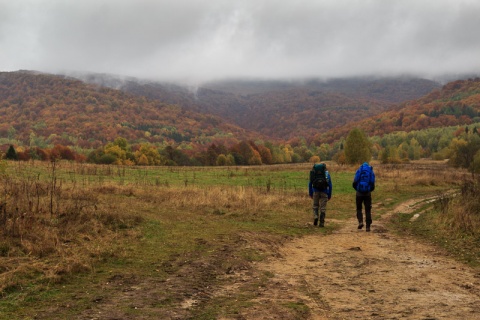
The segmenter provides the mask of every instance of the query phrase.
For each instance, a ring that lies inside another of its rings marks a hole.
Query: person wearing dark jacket
[[[365,206],[365,213],[366,231],[369,232],[372,221],[371,211],[372,205],[372,198],[371,193],[375,188],[375,175],[373,169],[374,168],[367,163],[369,162],[364,162],[356,171],[352,185],[356,192],[356,211],[358,222],[358,229],[362,229],[364,225],[363,218],[362,207]]]
[[[314,224],[315,226],[319,225],[319,227],[324,227],[325,222],[327,202],[331,199],[332,193],[332,182],[329,174],[326,168],[326,164],[322,163],[321,165],[325,166],[325,174],[327,181],[327,188],[323,189],[318,189],[314,188],[311,180],[309,183],[309,195],[313,200],[313,204]],[[320,215],[318,214],[320,210]]]

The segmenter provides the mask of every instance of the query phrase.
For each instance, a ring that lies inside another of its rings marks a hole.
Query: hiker
[[[371,213],[372,203],[372,198],[371,193],[375,188],[375,175],[373,169],[374,168],[367,163],[369,162],[364,162],[357,170],[355,174],[352,186],[356,191],[356,211],[358,222],[358,230],[362,229],[364,225],[363,221],[362,204],[365,208],[365,213],[366,231],[369,232],[372,221]]]
[[[331,179],[329,173],[326,169],[326,163],[321,163],[319,164],[314,164],[313,168],[310,172],[309,191],[309,195],[313,200],[314,226],[324,227],[325,221],[327,202],[331,199],[332,191],[332,184]]]

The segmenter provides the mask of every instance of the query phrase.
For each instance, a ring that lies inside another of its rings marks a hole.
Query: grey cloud
[[[226,77],[327,77],[369,74],[413,73],[432,76],[444,73],[480,72],[480,18],[480,2],[472,0],[362,0],[253,0],[235,1],[213,0],[116,0],[61,1],[57,0],[0,0],[0,69],[35,69],[45,71],[69,70],[106,72],[143,77],[191,81],[197,81]]]

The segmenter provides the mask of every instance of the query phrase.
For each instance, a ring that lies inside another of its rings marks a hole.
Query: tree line
[[[2,157],[9,160],[17,160],[21,161],[38,160],[46,161],[65,160],[103,164],[153,166],[157,165],[178,166],[223,166],[246,165],[263,165],[320,161],[319,151],[327,148],[315,148],[311,150],[303,146],[293,147],[289,144],[276,144],[269,142],[245,140],[227,146],[221,143],[212,143],[205,147],[194,149],[181,144],[176,146],[172,145],[160,146],[148,143],[130,144],[124,137],[118,137],[113,141],[109,142],[102,146],[90,151],[58,144],[51,148],[28,147],[9,145],[7,150],[2,153]],[[328,153],[322,152],[324,161],[328,158]]]
[[[452,166],[463,167],[475,172],[480,172],[480,133],[476,123],[472,126],[458,126],[435,128],[409,132],[397,132],[379,136],[368,137],[361,128],[353,128],[347,136],[332,144],[308,144],[306,139],[300,138],[293,139],[288,143],[275,144],[268,141],[243,140],[228,146],[221,143],[212,143],[202,148],[195,149],[181,144],[161,146],[149,143],[131,144],[123,137],[119,137],[103,146],[90,151],[59,145],[49,148],[10,146],[1,156],[6,159],[27,161],[32,160],[50,161],[59,159],[100,164],[131,165],[153,166],[157,165],[176,166],[215,166],[262,165],[313,162],[332,160],[340,164],[354,164],[375,159],[383,163],[402,163],[423,158],[430,158],[438,160],[447,159]]]

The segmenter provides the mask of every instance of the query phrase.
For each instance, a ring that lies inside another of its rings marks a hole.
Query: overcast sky
[[[334,77],[357,75],[373,75],[413,74],[425,77],[432,77],[446,73],[480,73],[480,0],[0,0],[0,71],[12,71],[24,69],[52,72],[81,71],[108,73],[146,78],[195,82],[230,77],[269,78]]]

